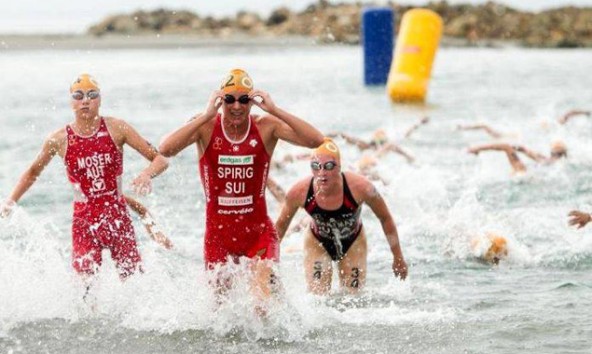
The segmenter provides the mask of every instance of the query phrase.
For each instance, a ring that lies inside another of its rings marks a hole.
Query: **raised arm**
[[[377,157],[381,157],[383,156],[388,152],[393,152],[398,154],[402,156],[406,159],[408,163],[410,163],[414,162],[415,158],[408,153],[409,152],[404,151],[401,147],[396,144],[392,143],[389,142],[380,148],[377,153]]]
[[[512,146],[508,144],[502,143],[497,144],[491,144],[473,147],[469,148],[468,152],[478,155],[482,151],[501,151],[505,153],[509,161],[514,172],[524,172],[527,170],[525,165],[521,161],[516,152],[523,147],[516,146]]]
[[[373,185],[369,182],[367,182],[367,186],[364,187],[364,201],[371,209],[380,221],[382,228],[390,247],[393,257],[392,269],[395,275],[399,277],[403,280],[407,277],[408,272],[408,268],[403,256],[399,240],[396,226],[393,218],[383,198]]]
[[[22,174],[7,200],[2,205],[0,209],[0,217],[5,217],[10,214],[14,206],[35,182],[44,169],[55,155],[57,154],[59,145],[57,141],[57,137],[58,133],[55,133],[48,137],[45,141],[40,152],[32,163],[23,174]]]
[[[217,113],[223,102],[223,94],[221,90],[216,90],[211,94],[205,111],[192,117],[186,124],[165,136],[162,140],[159,146],[159,150],[162,155],[166,157],[172,157],[190,145],[197,142],[200,137],[199,132],[201,127],[206,123],[216,117]]]
[[[345,134],[346,133],[342,133],[338,135],[340,136],[344,139],[346,143],[357,146],[360,150],[366,150],[370,148],[371,148],[371,144],[368,143],[363,140],[353,136]]]
[[[576,110],[571,110],[565,114],[560,118],[558,120],[560,124],[565,124],[572,118],[576,116],[583,115],[585,115],[589,117],[592,113],[590,111]]]
[[[427,124],[429,121],[429,117],[425,116],[427,117],[424,117],[417,123],[410,127],[407,131],[404,136],[406,138],[410,138],[410,137],[414,131],[415,132],[421,125]]]
[[[253,90],[249,95],[255,104],[266,112],[278,118],[284,124],[279,124],[274,130],[274,136],[278,139],[285,140],[293,144],[310,148],[315,148],[323,142],[323,134],[310,124],[292,114],[285,111],[277,106],[273,101],[268,93],[260,90]],[[255,99],[259,96],[260,100]]]
[[[485,124],[476,124],[474,125],[459,125],[458,128],[460,130],[482,130],[492,137],[497,139],[503,137],[503,134],[498,131],[495,130],[489,126]]]

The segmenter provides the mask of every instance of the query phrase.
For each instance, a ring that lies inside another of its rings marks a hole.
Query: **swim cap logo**
[[[337,153],[338,151],[338,149],[335,144],[331,142],[326,142],[325,145],[326,149],[334,153]]]
[[[253,88],[253,84],[251,79],[249,79],[251,78],[246,76],[242,78],[241,82],[243,86],[248,88],[251,89]]]

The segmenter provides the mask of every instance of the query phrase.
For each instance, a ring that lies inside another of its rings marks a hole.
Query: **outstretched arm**
[[[417,123],[410,127],[407,131],[404,136],[405,138],[409,138],[412,134],[414,132],[422,125],[427,124],[429,121],[429,117],[425,116],[427,117],[424,117]]]
[[[402,253],[397,230],[394,220],[384,200],[380,194],[372,184],[369,181],[364,194],[364,200],[375,214],[379,220],[390,247],[393,257],[392,269],[395,275],[399,277],[403,280],[407,277],[408,272],[408,268]]]
[[[490,144],[473,147],[469,148],[468,151],[469,153],[478,154],[483,151],[501,151],[505,153],[512,167],[515,172],[526,172],[526,166],[522,162],[518,156],[516,152],[516,148],[508,144],[501,143],[499,144]]]
[[[353,136],[345,134],[346,133],[341,133],[337,134],[333,134],[331,135],[338,136],[339,136],[344,139],[346,143],[357,146],[360,150],[365,150],[371,148],[371,145],[363,140]],[[334,137],[330,135],[329,135],[329,137]]]
[[[485,124],[477,124],[475,125],[467,125],[463,126],[459,124],[458,129],[463,130],[482,130],[492,137],[497,139],[503,137],[503,134],[500,132],[495,130],[489,126]]]
[[[388,152],[393,152],[398,154],[402,156],[406,159],[408,163],[411,163],[415,161],[414,157],[405,151],[399,146],[397,144],[391,143],[387,143],[379,149],[377,153],[377,157],[381,157],[383,156]]]
[[[274,136],[278,139],[285,140],[293,144],[310,148],[317,148],[323,141],[323,134],[313,126],[302,119],[278,107],[273,101],[268,93],[261,90],[254,90],[248,95],[255,104],[266,112],[278,118],[284,124],[279,124],[274,131]],[[256,100],[257,96],[261,100]]]
[[[569,212],[568,216],[572,217],[569,221],[569,225],[572,226],[576,226],[576,224],[578,229],[579,229],[583,227],[592,220],[592,216],[588,213],[583,212],[576,210],[572,210],[574,211]]]
[[[533,151],[521,145],[515,145],[514,147],[515,151],[523,153],[528,157],[533,160],[537,162],[543,162],[547,160],[547,157],[539,153]]]
[[[0,209],[0,217],[6,217],[11,213],[12,209],[20,199],[35,182],[41,173],[58,151],[58,144],[54,135],[46,139],[40,152],[30,166],[22,175],[7,200],[2,205]]]
[[[158,243],[158,244],[167,249],[171,249],[173,246],[172,242],[166,236],[157,226],[150,213],[148,209],[138,201],[131,197],[124,195],[127,204],[133,211],[139,215],[142,223],[144,224],[145,228],[152,239]]]
[[[558,120],[560,124],[565,124],[572,118],[579,115],[585,115],[589,117],[591,114],[591,112],[589,111],[577,110],[571,110],[565,114],[560,118]]]

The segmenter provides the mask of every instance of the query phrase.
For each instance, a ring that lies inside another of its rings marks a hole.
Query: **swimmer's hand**
[[[134,191],[137,195],[144,196],[152,192],[152,188],[150,175],[148,173],[142,172],[132,181],[132,186]]]
[[[160,229],[149,215],[147,215],[140,220],[144,225],[150,237],[160,245],[166,249],[169,250],[173,248],[173,244]]]
[[[405,280],[407,276],[408,272],[408,268],[406,263],[404,259],[402,258],[395,258],[392,265],[392,269],[396,277],[399,277],[401,280]]]
[[[8,217],[16,206],[16,202],[14,200],[10,199],[5,199],[0,206],[0,218],[4,218]]]
[[[267,92],[260,90],[253,90],[249,95],[249,97],[256,106],[269,113],[271,113],[277,109],[276,105]]]
[[[478,155],[481,150],[477,147],[471,147],[469,148],[468,148],[467,152],[475,155]]]
[[[572,217],[569,221],[569,226],[573,226],[577,225],[578,230],[579,229],[583,227],[592,220],[592,216],[588,213],[581,212],[576,210],[572,210],[574,211],[569,212],[568,216]]]
[[[218,110],[222,105],[223,103],[224,95],[222,90],[216,90],[214,91],[213,91],[208,100],[204,113],[205,116],[211,119],[212,119],[217,116]]]

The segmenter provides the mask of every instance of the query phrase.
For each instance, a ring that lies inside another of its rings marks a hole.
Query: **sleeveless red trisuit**
[[[123,171],[123,153],[114,142],[105,124],[105,120],[101,118],[99,129],[92,136],[81,136],[75,133],[70,125],[66,126],[67,138],[67,147],[64,160],[68,177],[74,189],[75,195],[72,228],[73,266],[78,273],[93,274],[102,262],[101,250],[108,248],[122,278],[136,271],[141,260],[137,247],[133,228],[125,200],[121,192],[121,178]]]
[[[210,141],[199,161],[200,173],[206,199],[206,224],[204,254],[206,267],[210,269],[216,264],[225,262],[230,259],[236,261],[238,257],[244,257],[279,260],[279,248],[275,228],[267,213],[265,197],[267,176],[269,171],[270,159],[256,125],[253,117],[249,117],[249,129],[245,137],[239,141],[233,141],[227,137],[223,129],[221,116],[218,114]]]

